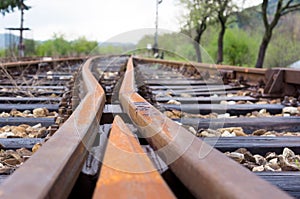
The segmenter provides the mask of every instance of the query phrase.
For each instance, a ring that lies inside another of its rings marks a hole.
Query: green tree
[[[199,46],[201,43],[201,39],[203,34],[207,28],[208,23],[214,20],[215,18],[215,8],[213,0],[180,0],[180,4],[186,9],[188,13],[184,16],[185,23],[183,28],[185,33],[186,33],[193,38],[194,42],[193,44],[196,52],[198,62],[202,62],[201,51],[200,46]]]
[[[65,39],[63,34],[54,34],[53,45],[55,52],[54,51],[54,56],[65,56],[70,55],[71,46],[70,42],[69,42]]]
[[[300,9],[300,4],[298,1],[292,0],[277,0],[277,2],[275,6],[274,5],[274,10],[272,16],[269,16],[270,10],[269,4],[269,0],[263,0],[263,2],[261,6],[262,16],[264,24],[265,29],[262,41],[260,46],[257,60],[256,64],[256,68],[262,68],[263,66],[264,61],[267,49],[272,37],[273,31],[282,16]]]
[[[26,0],[1,0],[0,3],[0,12],[2,15],[6,15],[4,14],[14,11],[15,8],[21,9],[22,8],[26,10],[30,9],[30,7],[26,5],[25,5],[24,1]]]
[[[98,49],[98,53],[101,54],[120,54],[124,53],[124,51],[122,47],[122,46],[106,45],[104,46],[100,46]]]
[[[237,11],[237,6],[234,2],[233,0],[215,0],[215,4],[217,15],[218,20],[220,25],[220,30],[218,38],[218,52],[217,63],[222,63],[223,61],[223,49],[224,37],[226,30],[226,25],[230,16]]]
[[[37,47],[37,54],[40,56],[66,56],[71,54],[71,45],[64,37],[64,35],[60,34],[54,34],[53,39],[45,41]]]
[[[25,56],[35,56],[36,54],[36,42],[34,40],[30,39],[25,39],[24,42],[26,47],[25,52]]]
[[[5,57],[5,49],[0,49],[0,57]]]
[[[52,40],[48,40],[42,43],[37,46],[36,52],[38,56],[53,56],[54,54],[54,49],[53,42]]]
[[[228,32],[227,30],[225,35],[224,50],[224,62],[227,64],[231,65],[248,66],[254,66],[255,55],[256,55],[254,50],[253,49],[258,46],[258,41],[256,36],[254,35],[251,36],[246,32],[240,29],[235,28],[233,29],[228,29]]]
[[[96,41],[89,41],[84,37],[79,37],[78,39],[74,40],[71,44],[73,51],[76,55],[87,55],[93,51],[98,45],[98,42]]]

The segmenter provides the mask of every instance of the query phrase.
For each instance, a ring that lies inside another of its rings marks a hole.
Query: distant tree
[[[70,43],[72,44],[71,45],[73,50],[76,54],[77,55],[87,55],[93,51],[93,49],[94,49],[98,46],[98,42],[96,41],[89,41],[84,37],[80,37],[77,39]]]
[[[223,61],[223,55],[224,37],[226,30],[226,25],[230,16],[237,11],[237,7],[234,2],[233,0],[215,0],[215,6],[217,14],[217,17],[221,28],[219,33],[218,42],[218,52],[217,63],[222,63]]]
[[[14,11],[15,8],[21,9],[22,8],[26,10],[30,9],[30,7],[26,5],[25,5],[24,1],[26,0],[1,0],[0,3],[0,12],[2,15],[6,15],[4,14]]]
[[[98,42],[96,41],[90,41],[88,40],[84,37],[80,37],[74,41],[70,41],[66,40],[64,35],[62,34],[54,34],[52,39],[41,43],[37,45],[36,50],[36,54],[39,56],[58,56],[83,55],[87,55],[91,53],[98,46]],[[32,42],[31,45],[35,45]]]
[[[207,28],[208,23],[212,21],[215,19],[214,10],[215,9],[213,0],[180,0],[180,4],[186,9],[188,13],[184,16],[185,23],[183,28],[185,33],[186,32],[193,38],[194,42],[194,46],[196,53],[197,57],[197,61],[200,62],[202,61],[201,52],[200,48],[201,40],[203,34]]]
[[[5,56],[5,49],[0,49],[0,58],[6,57]]]
[[[255,56],[255,54],[251,52],[251,47],[255,41],[254,42],[255,39],[251,37],[250,38],[248,33],[240,29],[235,28],[233,29],[228,29],[228,31],[226,31],[224,45],[224,63],[231,65],[241,66],[246,65],[254,65],[253,61]]]
[[[257,60],[256,64],[256,68],[262,68],[263,66],[264,61],[266,53],[266,51],[271,40],[273,31],[276,26],[278,23],[281,17],[291,12],[293,12],[297,10],[300,10],[300,2],[295,0],[277,0],[276,6],[275,7],[274,14],[271,15],[273,16],[268,16],[269,12],[268,7],[269,9],[269,0],[263,0],[263,2],[261,6],[263,20],[265,29],[262,41],[260,46]]]
[[[36,49],[37,56],[53,56],[55,50],[54,49],[53,42],[52,40],[48,40],[38,45]]]
[[[55,56],[65,56],[69,55],[71,50],[71,46],[70,42],[66,40],[64,35],[62,34],[54,34],[54,37],[52,41],[53,41],[54,53]]]
[[[37,54],[40,56],[65,56],[70,55],[71,51],[71,46],[70,42],[66,40],[62,34],[54,34],[53,39],[45,41],[37,47]]]
[[[32,39],[25,39],[24,41],[26,48],[25,52],[25,56],[33,56],[37,53],[36,52],[35,46],[36,48],[36,42]]]

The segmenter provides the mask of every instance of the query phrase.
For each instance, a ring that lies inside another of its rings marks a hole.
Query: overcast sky
[[[69,41],[80,36],[85,36],[90,40],[106,41],[126,32],[135,30],[155,27],[155,6],[156,0],[69,0],[28,0],[25,2],[33,8],[25,12],[25,26],[32,30],[25,33],[25,37],[40,40],[46,40],[51,38],[54,33],[63,33]],[[178,6],[176,6],[176,0],[164,0],[159,6],[159,27],[167,30],[174,31],[179,30],[179,18],[181,14]],[[8,32],[4,28],[11,27],[19,27],[20,23],[20,11],[13,12],[0,17],[0,33]],[[147,29],[141,32],[152,32]],[[252,1],[247,1],[255,4],[256,0]],[[16,32],[15,34],[20,34]]]

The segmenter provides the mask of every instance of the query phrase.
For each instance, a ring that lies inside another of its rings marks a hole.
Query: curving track
[[[262,128],[270,130],[298,132],[299,116],[288,115],[273,117],[281,112],[284,107],[291,106],[291,101],[281,104],[284,95],[293,95],[299,84],[295,77],[298,71],[282,70],[269,71],[228,66],[213,66],[201,64],[193,64],[134,58],[125,56],[91,57],[82,66],[74,79],[73,73],[63,74],[73,77],[71,97],[59,97],[52,99],[51,107],[60,101],[57,110],[60,114],[62,124],[56,124],[51,136],[36,141],[45,142],[34,154],[0,185],[0,198],[73,198],[77,197],[88,198],[151,198],[155,197],[172,198],[290,198],[289,194],[299,198],[300,186],[296,179],[299,172],[253,173],[227,156],[224,152],[232,152],[241,147],[247,148],[251,153],[264,153],[272,151],[279,153],[284,147],[288,147],[299,153],[298,136],[291,137],[287,136],[275,137],[244,136],[204,138],[204,132],[209,129],[234,126],[243,127],[244,134],[250,134]],[[57,62],[64,63],[78,61],[73,59],[42,62],[35,61],[18,64],[7,64],[5,68],[34,66],[46,67]],[[249,118],[240,116],[264,109],[270,113],[272,117]],[[45,95],[31,96],[30,102],[37,107],[46,106]],[[47,86],[53,87],[48,93],[59,93],[57,83],[41,82],[36,89],[43,89]],[[20,109],[22,101],[30,99],[17,97],[12,99],[0,98],[4,104],[15,102]],[[29,76],[35,78],[60,77],[63,73],[53,73],[49,73]],[[20,94],[32,87],[21,86],[22,80],[15,80]],[[9,92],[8,81],[0,82]],[[4,137],[0,143],[8,142]],[[266,89],[264,93],[260,92],[262,88]],[[165,174],[171,172],[171,177]],[[48,90],[43,90],[44,95]]]

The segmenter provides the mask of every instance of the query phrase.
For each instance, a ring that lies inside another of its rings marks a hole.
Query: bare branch
[[[267,29],[269,26],[268,18],[267,15],[268,1],[269,0],[264,0],[262,4],[262,15],[264,24]]]
[[[290,7],[290,5],[293,1],[294,0],[289,0],[286,4],[282,9],[282,11],[283,11],[288,8]]]
[[[300,5],[299,3],[296,7],[296,5],[292,7],[289,8],[289,9],[282,12],[281,11],[281,16],[283,16],[289,13],[300,10]]]

